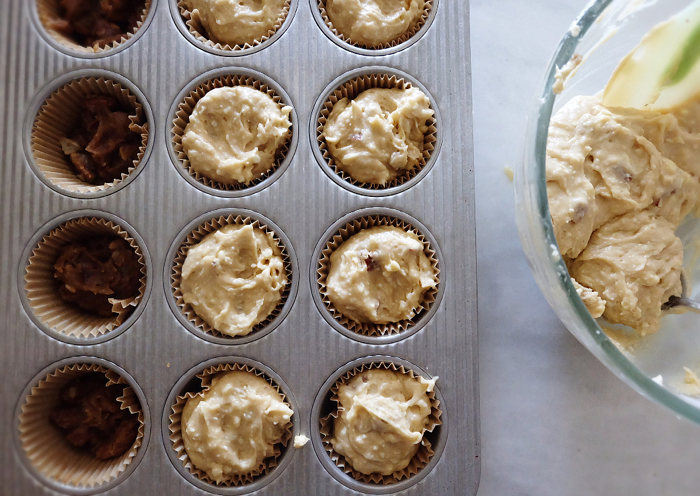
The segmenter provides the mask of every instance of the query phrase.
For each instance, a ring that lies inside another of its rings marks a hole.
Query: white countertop
[[[637,394],[605,368],[561,324],[540,293],[526,263],[515,225],[512,187],[503,170],[520,162],[525,120],[542,85],[547,64],[564,33],[587,2],[583,0],[471,0],[471,28],[477,220],[482,460],[480,496],[561,495],[700,495],[700,428]]]

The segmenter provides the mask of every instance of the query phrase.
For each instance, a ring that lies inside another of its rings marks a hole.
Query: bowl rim
[[[589,313],[574,287],[558,247],[550,214],[546,186],[545,160],[548,130],[556,96],[552,90],[557,70],[568,62],[574,53],[580,40],[614,0],[592,0],[571,25],[581,29],[569,29],[557,48],[546,72],[543,89],[528,119],[523,159],[518,165],[514,179],[515,204],[526,208],[516,208],[516,217],[519,234],[530,268],[542,292],[561,321],[578,340],[615,375],[643,396],[655,401],[679,415],[700,425],[700,409],[664,387],[642,371],[619,350]],[[565,308],[555,303],[551,295],[555,292],[565,295],[571,305]],[[576,329],[586,329],[583,333],[575,332]]]

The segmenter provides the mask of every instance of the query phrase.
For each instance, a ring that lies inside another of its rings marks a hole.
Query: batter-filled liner
[[[55,332],[79,338],[94,338],[112,331],[121,325],[141,301],[145,293],[147,278],[147,269],[144,255],[136,240],[124,229],[110,220],[98,217],[83,217],[70,220],[60,225],[43,237],[32,251],[24,276],[27,299],[32,310],[42,323]],[[134,250],[141,266],[141,275],[138,293],[135,297],[124,299],[112,299],[113,316],[103,317],[90,313],[63,299],[59,293],[60,281],[56,279],[54,266],[60,254],[62,248],[69,244],[92,237],[105,235],[117,236],[127,241]]]
[[[264,373],[251,366],[234,363],[232,364],[221,364],[209,367],[194,376],[201,380],[201,389],[197,391],[187,391],[176,397],[175,404],[170,407],[172,412],[169,418],[170,422],[169,426],[171,446],[177,454],[178,459],[182,462],[184,467],[193,475],[203,481],[221,487],[239,486],[251,483],[260,477],[266,475],[278,465],[278,459],[288,447],[289,442],[292,437],[292,429],[293,425],[291,421],[285,426],[286,430],[280,442],[275,445],[273,456],[265,458],[259,466],[248,474],[234,475],[220,483],[211,479],[206,472],[195,467],[186,452],[181,432],[182,428],[181,423],[182,413],[188,399],[203,395],[210,388],[212,379],[217,375],[232,371],[242,371],[251,373],[262,378],[278,392],[285,405],[292,408],[278,384]]]
[[[383,475],[378,473],[364,474],[355,470],[345,458],[334,450],[331,440],[334,434],[334,421],[344,409],[340,404],[338,389],[349,382],[356,375],[372,369],[388,370],[400,373],[417,380],[420,375],[402,365],[389,362],[379,362],[360,365],[342,375],[330,389],[331,396],[329,400],[337,406],[330,413],[320,419],[320,434],[323,445],[330,458],[338,468],[355,479],[362,482],[383,485],[393,484],[412,477],[426,467],[434,455],[431,442],[426,438],[426,433],[432,433],[442,424],[441,417],[440,403],[434,391],[427,393],[431,404],[431,411],[428,424],[423,431],[423,437],[420,447],[406,468],[388,475]]]
[[[276,159],[271,168],[261,175],[247,183],[236,182],[232,184],[224,183],[211,179],[193,170],[182,143],[182,139],[187,125],[197,103],[210,91],[217,88],[241,86],[247,86],[263,92],[270,96],[280,109],[291,104],[283,101],[281,96],[276,93],[273,88],[251,76],[241,75],[228,75],[215,78],[199,85],[191,91],[179,105],[172,124],[172,146],[182,167],[198,182],[212,188],[224,191],[238,191],[257,185],[272,175],[284,161],[289,151],[292,135],[295,131],[292,124],[289,129],[287,140],[279,146],[276,155]]]
[[[424,136],[423,149],[422,154],[417,165],[409,170],[401,171],[397,177],[383,185],[359,182],[337,167],[336,163],[330,152],[324,136],[324,128],[334,106],[345,97],[352,101],[362,92],[374,88],[397,89],[404,90],[412,87],[411,83],[394,75],[384,74],[368,74],[351,79],[335,89],[324,103],[317,118],[316,138],[319,148],[326,163],[336,174],[349,183],[359,187],[374,190],[381,190],[399,186],[414,178],[426,164],[434,151],[437,140],[437,121],[434,114],[426,123],[428,128]],[[433,102],[429,99],[432,108]]]
[[[236,52],[237,51],[246,50],[260,45],[270,39],[282,26],[286,20],[289,14],[291,6],[291,0],[286,0],[284,4],[283,9],[274,26],[269,30],[267,34],[258,39],[250,43],[232,45],[219,43],[210,40],[197,12],[190,11],[185,0],[180,0],[177,5],[181,16],[188,28],[189,33],[200,43],[204,44],[205,46],[219,50]]]
[[[64,190],[75,193],[97,193],[119,184],[135,171],[143,159],[149,139],[149,124],[146,119],[143,107],[134,94],[120,83],[101,77],[84,77],[69,82],[54,91],[41,107],[35,119],[31,133],[31,151],[37,168],[51,183]],[[78,176],[68,156],[63,151],[58,140],[69,135],[79,121],[85,98],[94,95],[103,95],[115,97],[123,108],[129,109],[130,130],[141,134],[141,143],[136,157],[126,173],[122,173],[121,177],[107,183],[95,185],[82,181]]]
[[[116,372],[102,365],[76,363],[58,369],[48,375],[32,388],[21,408],[22,412],[19,417],[20,440],[27,457],[36,470],[46,477],[71,486],[90,488],[107,483],[125,471],[136,455],[143,441],[145,425],[143,411],[138,397],[127,381]],[[100,460],[88,453],[70,446],[61,432],[49,422],[49,415],[58,403],[61,388],[71,380],[90,373],[104,374],[106,387],[113,384],[126,385],[123,396],[118,398],[122,410],[127,409],[138,416],[139,426],[137,436],[131,448],[121,456],[112,459]]]
[[[198,244],[208,235],[228,225],[250,225],[254,228],[260,229],[267,234],[272,236],[282,254],[282,260],[287,278],[287,282],[282,292],[280,301],[277,306],[266,319],[254,326],[251,332],[244,336],[250,336],[264,328],[279,315],[289,296],[291,288],[292,272],[290,257],[281,239],[267,226],[254,219],[240,215],[229,215],[212,219],[200,225],[188,235],[176,252],[171,273],[171,288],[178,307],[182,313],[193,326],[212,336],[234,339],[238,336],[229,336],[218,331],[197,315],[194,309],[190,304],[185,302],[180,287],[182,279],[182,270],[189,248]]]
[[[318,5],[323,21],[333,34],[346,43],[353,46],[370,50],[377,50],[391,48],[399,45],[407,41],[417,33],[425,25],[433,7],[433,0],[425,0],[423,12],[415,24],[405,33],[399,37],[391,41],[370,46],[365,44],[354,41],[339,32],[334,26],[327,13],[325,0],[318,0]]]
[[[431,247],[427,238],[406,221],[381,215],[369,215],[348,223],[331,237],[322,250],[317,269],[317,285],[322,297],[323,303],[335,320],[348,330],[367,336],[383,336],[399,334],[411,328],[430,308],[435,302],[440,282],[439,277],[439,262],[435,251]],[[437,282],[435,288],[430,288],[423,293],[422,298],[413,318],[387,324],[361,323],[347,317],[337,310],[328,297],[326,283],[330,267],[330,258],[333,252],[352,236],[363,230],[379,226],[393,226],[415,234],[423,244],[425,254],[432,266]]]

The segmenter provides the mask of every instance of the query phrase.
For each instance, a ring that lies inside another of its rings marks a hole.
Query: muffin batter
[[[249,372],[237,370],[214,377],[209,389],[187,401],[182,413],[182,436],[186,452],[196,468],[206,472],[209,477],[218,483],[234,475],[248,474],[260,467],[264,459],[274,455],[274,445],[280,442],[290,423],[293,412],[283,401],[279,393],[264,379]]]
[[[394,41],[415,28],[422,16],[425,4],[424,0],[326,0],[326,12],[335,29],[345,37],[356,43],[371,47]]]
[[[594,317],[602,315],[611,323],[628,325],[642,334],[650,334],[659,329],[660,306],[672,295],[680,295],[680,273],[682,262],[682,246],[674,231],[686,215],[695,208],[700,197],[700,162],[694,157],[700,144],[700,101],[692,101],[667,112],[645,112],[629,109],[610,109],[603,107],[597,97],[575,97],[553,117],[550,127],[546,163],[547,187],[551,215],[559,248],[567,260],[572,277],[579,283],[577,289]]]
[[[432,266],[424,252],[424,247],[416,234],[396,227],[382,226],[365,229],[351,237],[331,254],[329,271],[326,283],[328,297],[336,309],[349,319],[365,323],[386,324],[412,318],[426,291],[437,286],[437,279]]]
[[[433,115],[427,96],[417,88],[413,87],[405,90],[377,88],[364,91],[353,100],[344,98],[335,104],[324,127],[323,133],[330,153],[339,169],[345,172],[353,179],[363,183],[383,185],[417,166],[422,156],[425,135],[428,129],[427,122]]]
[[[411,378],[404,374],[389,370],[372,369],[358,374],[347,383],[338,388],[338,398],[343,409],[334,422],[334,437],[330,440],[336,452],[344,456],[355,470],[364,474],[378,473],[388,475],[406,468],[418,450],[429,421],[431,405],[428,395],[433,389],[437,378],[428,381],[421,377]]]
[[[272,235],[249,225],[228,225],[208,235],[198,244],[189,249],[182,270],[181,290],[184,301],[192,306],[197,315],[218,331],[231,336],[248,335],[255,325],[265,320],[279,304],[287,278],[280,249]]]
[[[186,0],[187,7],[200,21],[206,32],[208,38],[213,42],[232,46],[249,44],[250,45],[268,35],[283,14],[285,4],[285,0]]]
[[[182,140],[183,148],[189,159],[191,169],[206,177],[224,184],[248,183],[262,175],[274,165],[278,150],[289,139],[291,123],[289,116],[292,109],[287,106],[280,108],[267,93],[246,86],[214,88],[198,101],[186,127]]]

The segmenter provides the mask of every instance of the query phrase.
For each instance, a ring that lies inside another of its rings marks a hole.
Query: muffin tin
[[[291,0],[289,15],[280,29],[264,43],[240,50],[218,50],[198,42],[187,30],[175,0],[153,0],[141,29],[124,44],[95,54],[68,49],[44,30],[37,16],[36,0],[0,1],[0,68],[4,92],[0,98],[0,148],[3,221],[0,242],[0,321],[5,335],[0,357],[2,384],[0,479],[3,494],[162,494],[339,494],[476,494],[480,472],[474,200],[468,2],[434,1],[424,25],[407,41],[385,49],[369,50],[350,45],[333,34],[323,22],[318,0]],[[70,363],[96,364],[118,372],[135,390],[145,414],[143,442],[128,469],[102,485],[77,488],[41,475],[28,459],[20,441],[19,415],[31,388],[50,373]],[[167,427],[174,396],[183,393],[197,372],[223,362],[256,368],[277,384],[294,407],[293,434],[311,438],[305,446],[296,449],[290,440],[275,468],[253,483],[221,488],[189,477],[172,447]],[[388,485],[354,480],[335,465],[322,445],[319,418],[327,413],[330,387],[345,372],[370,363],[390,363],[426,377],[440,376],[436,387],[442,424],[429,434],[434,454],[427,465],[410,478]],[[123,228],[140,247],[147,270],[143,298],[121,326],[95,337],[69,337],[43,324],[28,302],[25,279],[27,262],[39,240],[57,226],[78,217],[102,217]],[[187,235],[204,222],[224,215],[238,215],[267,226],[286,248],[291,285],[280,311],[248,338],[230,339],[205,333],[182,315],[172,289],[173,260]],[[435,255],[440,281],[435,297],[405,331],[368,337],[343,327],[326,309],[317,282],[320,255],[329,238],[347,223],[362,217],[387,218],[409,225],[425,238]],[[179,104],[194,87],[208,80],[231,75],[246,76],[265,83],[292,109],[293,131],[286,155],[271,175],[250,187],[227,191],[208,187],[185,172],[173,146],[173,120]],[[331,93],[346,81],[366,75],[393,76],[425,90],[435,111],[433,148],[418,174],[396,187],[372,189],[346,181],[329,167],[317,138],[320,111]],[[35,163],[30,136],[37,112],[55,89],[74,79],[93,77],[118,82],[139,100],[148,127],[148,141],[141,162],[126,179],[97,193],[69,192],[46,179]]]

